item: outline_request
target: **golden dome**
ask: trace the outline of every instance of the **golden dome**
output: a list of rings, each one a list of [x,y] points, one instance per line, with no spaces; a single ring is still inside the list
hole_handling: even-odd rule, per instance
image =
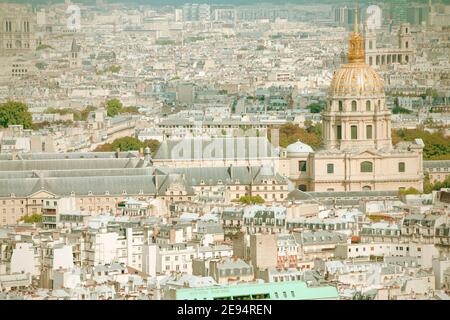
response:
[[[335,95],[363,95],[384,94],[384,85],[380,76],[368,65],[364,63],[357,63],[353,62],[345,65],[334,73],[330,89],[330,94]]]
[[[384,85],[381,78],[370,66],[365,63],[364,42],[363,35],[358,32],[358,24],[357,20],[358,14],[356,10],[355,14],[354,27],[354,31],[349,40],[349,48],[348,57],[349,63],[345,65],[335,72],[331,83],[330,92],[331,95],[361,95],[384,94]]]

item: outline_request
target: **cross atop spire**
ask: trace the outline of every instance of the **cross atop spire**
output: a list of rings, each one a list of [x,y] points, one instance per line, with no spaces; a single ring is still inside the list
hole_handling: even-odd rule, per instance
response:
[[[357,34],[358,34],[358,3],[356,7],[355,6],[354,15],[354,33]]]

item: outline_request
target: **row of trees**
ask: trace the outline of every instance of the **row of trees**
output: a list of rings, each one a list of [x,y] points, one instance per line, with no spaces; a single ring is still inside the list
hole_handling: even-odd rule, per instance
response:
[[[122,103],[119,99],[111,99],[106,102],[106,106],[107,114],[110,117],[114,117],[121,113],[123,113],[138,114],[139,112],[137,107],[133,106],[124,107]]]
[[[447,176],[445,180],[441,182],[439,181],[438,181],[434,183],[430,183],[429,178],[430,177],[426,177],[424,183],[424,193],[430,193],[434,190],[439,190],[442,188],[450,188],[450,175],[448,176]]]
[[[414,141],[414,139],[418,138],[422,139],[425,145],[424,150],[424,160],[450,160],[450,138],[446,137],[443,129],[432,132],[427,131],[422,128],[417,128],[415,129],[401,129],[392,131],[392,136],[393,144],[396,144],[401,141]]]
[[[111,143],[107,143],[99,146],[93,152],[111,152],[119,149],[122,151],[134,151],[139,150],[143,148],[149,147],[153,156],[155,155],[161,143],[157,140],[152,139],[142,142],[138,139],[133,137],[124,137],[116,139]]]
[[[279,142],[280,146],[285,148],[290,144],[294,143],[299,140],[309,145],[315,149],[321,147],[323,143],[322,134],[322,125],[320,124],[312,125],[313,122],[306,120],[304,129],[292,123],[285,124],[278,127],[279,131]],[[271,141],[270,131],[269,129],[269,138]]]
[[[72,113],[74,121],[86,121],[90,112],[96,110],[96,108],[92,106],[87,106],[87,107],[81,110],[74,109],[70,108],[47,108],[45,112],[47,113],[51,113],[63,115]]]

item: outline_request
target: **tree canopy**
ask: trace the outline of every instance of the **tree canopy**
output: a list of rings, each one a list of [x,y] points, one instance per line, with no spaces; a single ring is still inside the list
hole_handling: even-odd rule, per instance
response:
[[[450,160],[450,138],[446,137],[443,130],[438,130],[434,132],[430,132],[420,128],[415,129],[405,129],[393,130],[392,135],[393,143],[396,144],[400,141],[414,141],[414,139],[418,138],[422,139],[425,145],[424,150],[424,160]]]
[[[61,115],[72,113],[74,121],[86,121],[90,112],[96,110],[96,108],[92,106],[87,106],[85,109],[81,110],[74,109],[70,108],[57,108],[59,109],[53,108],[48,108],[44,111],[47,113],[57,113]]]
[[[38,223],[42,222],[42,215],[36,214],[28,215],[28,214],[23,216],[18,220],[21,221],[22,221],[26,223]]]
[[[99,146],[93,152],[111,152],[120,149],[120,151],[134,151],[139,150],[142,148],[149,147],[151,151],[152,156],[155,155],[161,143],[157,140],[152,139],[146,140],[142,142],[138,139],[134,137],[124,137],[116,139],[111,143],[107,143]]]
[[[13,101],[8,101],[0,105],[0,126],[7,128],[10,125],[22,125],[26,129],[30,129],[32,126],[32,118],[31,114],[28,110],[27,105],[21,102]]]
[[[325,107],[324,104],[318,103],[312,103],[307,106],[311,113],[320,113],[324,108]]]
[[[411,114],[412,112],[411,110],[404,108],[400,106],[396,105],[392,110],[394,115],[395,114]]]
[[[122,109],[123,106],[121,101],[118,99],[111,99],[106,102],[107,115],[110,117],[114,117],[120,113]]]
[[[441,182],[442,181],[438,181],[432,184],[429,182],[429,178],[427,176],[424,182],[424,193],[430,193],[434,190],[439,190],[442,188],[450,188],[450,175],[448,176],[447,176],[445,180]]]
[[[254,196],[246,195],[247,196],[242,196],[238,199],[234,201],[240,203],[249,205],[252,204],[262,204],[265,202],[263,198],[262,197],[258,195]]]
[[[322,129],[321,124],[312,125],[310,121],[305,123],[305,128],[301,128],[293,123],[288,123],[283,125],[279,127],[279,139],[280,146],[284,148],[293,143],[299,140],[309,145],[314,148],[318,148],[322,146]]]

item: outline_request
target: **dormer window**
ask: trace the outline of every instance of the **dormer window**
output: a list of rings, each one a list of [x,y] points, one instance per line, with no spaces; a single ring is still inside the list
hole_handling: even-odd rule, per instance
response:
[[[88,191],[88,195],[91,196],[93,195],[92,191]]]
[[[105,195],[110,195],[109,191],[105,191]]]
[[[126,195],[127,194],[126,190],[123,190],[122,193],[122,195]]]

